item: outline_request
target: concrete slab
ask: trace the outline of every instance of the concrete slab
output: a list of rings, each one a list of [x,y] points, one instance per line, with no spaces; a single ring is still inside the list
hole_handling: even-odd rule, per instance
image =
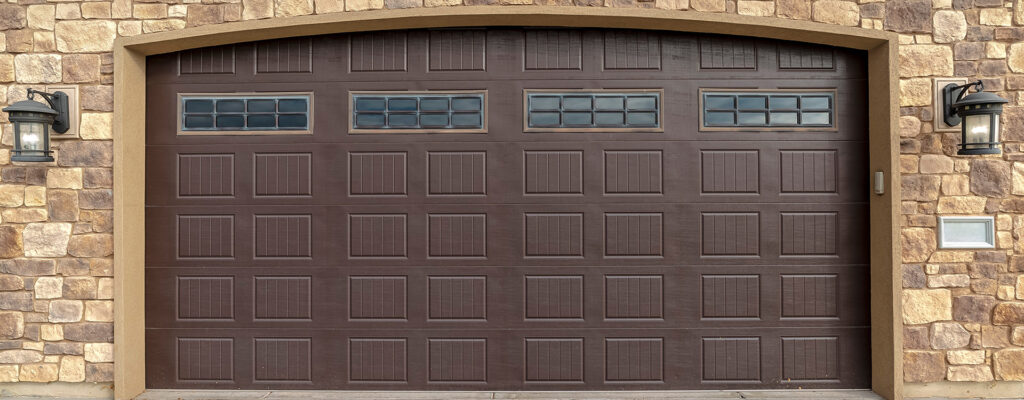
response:
[[[536,391],[526,392],[429,392],[411,391],[407,392],[385,391],[242,391],[150,390],[137,398],[139,400],[236,400],[240,399],[283,400],[299,399],[308,400],[332,400],[336,399],[357,400],[470,400],[498,399],[519,400],[597,400],[664,399],[724,399],[769,400],[779,399],[794,400],[881,400],[881,397],[867,390],[776,390],[754,391],[642,391],[596,392]]]

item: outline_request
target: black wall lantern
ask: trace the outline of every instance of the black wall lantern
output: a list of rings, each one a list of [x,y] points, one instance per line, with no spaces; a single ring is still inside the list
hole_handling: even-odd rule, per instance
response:
[[[1001,154],[999,139],[999,117],[1007,100],[992,93],[984,92],[984,84],[980,80],[962,85],[950,84],[943,88],[943,111],[944,122],[951,127],[962,123],[960,148],[956,154],[961,155]],[[975,86],[975,92],[967,95],[968,89]]]
[[[3,109],[8,115],[9,120],[14,126],[14,147],[11,157],[11,161],[44,162],[54,162],[50,148],[50,126],[56,133],[66,133],[69,128],[68,96],[64,93],[59,91],[52,93],[41,92],[30,88],[27,95],[28,100],[19,101]],[[49,106],[33,100],[35,94],[40,94]]]

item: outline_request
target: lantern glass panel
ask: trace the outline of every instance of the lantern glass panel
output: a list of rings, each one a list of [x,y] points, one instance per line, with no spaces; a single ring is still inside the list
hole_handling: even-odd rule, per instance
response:
[[[43,122],[20,122],[18,128],[18,132],[20,136],[20,149],[25,152],[41,152],[45,151],[45,138],[44,131],[46,128]]]
[[[977,115],[967,115],[964,119],[964,132],[965,148],[981,148],[988,147],[988,143],[991,141],[990,134],[995,129],[992,125],[993,118],[988,114],[981,114]]]

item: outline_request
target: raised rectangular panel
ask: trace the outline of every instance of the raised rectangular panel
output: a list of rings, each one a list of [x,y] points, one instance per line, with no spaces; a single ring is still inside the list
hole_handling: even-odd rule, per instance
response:
[[[579,151],[524,151],[525,193],[529,195],[534,194],[583,194],[583,170],[582,166],[583,152]]]
[[[350,71],[357,72],[406,71],[407,65],[407,33],[403,31],[379,31],[374,32],[354,34],[350,36]]]
[[[663,174],[662,165],[662,151],[605,151],[605,192],[611,194],[661,194]]]
[[[838,214],[834,212],[816,213],[805,213],[783,212],[781,216],[781,256],[817,256],[836,255],[838,244]]]
[[[662,60],[660,34],[656,32],[652,32],[637,30],[605,32],[604,45],[604,70],[656,70],[661,68]]]
[[[710,36],[701,36],[699,40],[700,65],[702,69],[757,69],[757,62],[756,42],[752,39],[736,37]]]
[[[80,132],[80,124],[82,107],[80,105],[80,94],[79,85],[73,84],[50,84],[45,86],[43,90],[47,92],[52,93],[59,91],[67,94],[68,110],[68,130],[60,134],[50,136],[50,141],[75,140],[81,139]]]
[[[349,278],[349,307],[350,319],[357,320],[363,319],[372,320],[403,320],[407,318],[407,278],[403,276],[354,276]]]
[[[486,177],[487,173],[485,152],[428,152],[428,186],[430,195],[481,195],[486,194]]]
[[[583,218],[583,213],[526,213],[525,218],[525,257],[583,257]]]
[[[701,180],[703,193],[759,193],[759,162],[758,151],[754,150],[746,151],[724,150],[706,150],[701,152]]]
[[[837,318],[838,288],[838,276],[833,274],[824,274],[820,275],[781,275],[781,301],[782,305],[781,314],[782,318]]]
[[[234,258],[234,215],[179,215],[177,223],[178,234],[177,253],[179,258]]]
[[[658,319],[663,318],[663,277],[659,275],[606,275],[605,280],[605,317],[609,319]]]
[[[207,320],[211,319],[230,320],[234,318],[233,302],[234,298],[234,278],[229,276],[178,276],[177,281],[177,318],[186,320],[197,319]]]
[[[313,41],[311,37],[301,37],[297,38],[287,38],[257,42],[255,46],[256,73],[308,73],[312,72]]]
[[[431,30],[429,36],[429,70],[434,71],[481,71],[485,70],[486,31],[481,29],[451,30]]]
[[[606,338],[605,343],[605,382],[663,382],[664,355],[662,338]]]
[[[800,43],[788,42],[786,43],[779,43],[777,49],[779,68],[784,70],[791,69],[823,69],[827,70],[834,69],[834,52],[831,48],[824,46]]]
[[[254,278],[255,293],[254,298],[255,319],[311,319],[312,290],[311,277],[307,276],[295,277],[273,276],[259,276]]]
[[[759,255],[759,241],[760,233],[758,213],[751,213],[736,212],[732,213],[702,213],[701,224],[701,239],[702,255],[709,256],[754,256]]]
[[[702,318],[758,318],[760,314],[760,293],[759,276],[755,275],[702,275]]]
[[[312,179],[311,168],[311,153],[256,153],[255,158],[254,174],[255,190],[255,196],[310,196]]]
[[[482,338],[460,338],[456,339],[428,339],[428,358],[429,382],[487,382],[487,340]]]
[[[256,258],[311,258],[312,238],[312,219],[310,215],[255,215],[254,249]]]
[[[235,45],[225,45],[223,46],[209,47],[185,50],[178,53],[179,75],[205,74],[233,74],[235,70]]]
[[[724,381],[738,381],[757,382],[761,381],[760,339],[756,337],[704,337],[702,341],[702,380],[707,382]]]
[[[605,213],[605,257],[639,257],[662,256],[663,252],[663,217],[661,213]]]
[[[787,381],[806,381],[839,380],[839,372],[838,337],[783,337],[782,342],[782,378]]]
[[[525,378],[526,382],[583,382],[584,376],[583,338],[525,338],[526,351]]]
[[[994,217],[988,216],[940,216],[938,223],[938,248],[995,248],[995,226]]]
[[[781,178],[781,192],[786,193],[836,193],[838,176],[836,150],[783,150],[781,154],[780,164]]]
[[[580,31],[570,30],[538,30],[525,30],[524,58],[526,70],[581,70],[582,42]]]
[[[349,255],[354,258],[369,257],[381,257],[390,258],[407,256],[407,216],[403,214],[351,214],[349,218]]]
[[[218,381],[233,381],[233,339],[229,338],[177,338],[177,381],[197,381],[201,382]]]
[[[583,319],[583,276],[526,276],[525,281],[526,288],[525,299],[525,318],[530,319]]]
[[[311,381],[312,372],[311,355],[311,339],[307,338],[254,338],[254,363],[255,374],[254,381],[260,382],[291,381]]]
[[[349,152],[349,186],[351,195],[357,196],[407,195],[407,154],[403,152]]]
[[[960,126],[950,126],[946,124],[944,120],[943,105],[944,104],[942,91],[944,87],[950,84],[963,85],[967,83],[967,78],[933,78],[933,113],[937,117],[933,119],[933,130],[936,132],[961,132]]]
[[[428,221],[429,237],[428,241],[429,249],[428,256],[445,258],[450,257],[486,257],[487,240],[486,227],[486,214],[428,214]]]
[[[234,154],[178,154],[178,196],[183,197],[232,197],[234,193]]]
[[[349,342],[349,373],[351,382],[368,383],[381,382],[385,383],[402,382],[407,381],[407,340],[403,338],[351,338]]]
[[[429,319],[434,320],[487,320],[487,289],[485,276],[432,276],[428,278],[429,290]]]

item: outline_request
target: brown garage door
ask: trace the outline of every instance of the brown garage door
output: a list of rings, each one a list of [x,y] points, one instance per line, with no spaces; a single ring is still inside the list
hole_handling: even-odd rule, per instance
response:
[[[842,388],[869,386],[866,101],[864,53],[759,39],[644,31],[500,28],[378,32],[298,38],[197,49],[147,59],[147,384],[153,388],[397,389],[512,390],[593,389]]]

